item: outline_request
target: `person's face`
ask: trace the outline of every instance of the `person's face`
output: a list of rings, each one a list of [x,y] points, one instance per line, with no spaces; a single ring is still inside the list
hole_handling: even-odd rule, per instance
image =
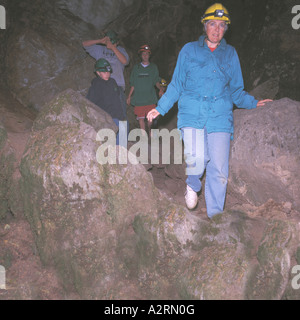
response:
[[[102,72],[98,71],[97,74],[98,72],[99,77],[106,81],[109,80],[111,74],[109,73],[111,72]]]
[[[142,52],[141,54],[141,58],[143,63],[148,63],[150,58],[150,53],[148,52]]]
[[[219,43],[222,39],[226,30],[226,24],[224,21],[220,20],[211,20],[206,23],[206,31],[208,39],[211,43]]]

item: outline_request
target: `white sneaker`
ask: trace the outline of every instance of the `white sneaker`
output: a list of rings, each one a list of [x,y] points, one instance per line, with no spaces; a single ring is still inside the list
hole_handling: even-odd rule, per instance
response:
[[[193,190],[192,189],[192,188],[187,185],[185,196],[185,200],[186,202],[187,208],[191,210],[195,208],[198,202],[198,197],[197,193]]]

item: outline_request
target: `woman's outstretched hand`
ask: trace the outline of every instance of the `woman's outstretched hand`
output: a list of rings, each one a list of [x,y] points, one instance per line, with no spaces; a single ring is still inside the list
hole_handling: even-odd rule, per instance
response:
[[[274,101],[271,99],[264,99],[266,100],[262,100],[258,101],[257,106],[258,107],[266,105],[265,104],[265,103]]]

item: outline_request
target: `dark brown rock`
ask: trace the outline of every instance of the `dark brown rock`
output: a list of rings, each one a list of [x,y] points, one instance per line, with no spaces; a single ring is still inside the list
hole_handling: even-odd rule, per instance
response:
[[[229,192],[238,194],[244,203],[249,203],[258,206],[272,199],[278,202],[290,202],[297,211],[300,207],[300,186],[299,182],[300,164],[299,160],[300,148],[299,123],[300,119],[300,103],[286,98],[268,104],[263,107],[252,110],[237,110],[234,112],[235,130],[234,139],[231,150]]]

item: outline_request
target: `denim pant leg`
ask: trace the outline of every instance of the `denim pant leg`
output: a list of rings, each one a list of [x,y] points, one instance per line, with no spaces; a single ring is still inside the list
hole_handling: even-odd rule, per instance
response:
[[[186,173],[187,177],[186,182],[195,192],[199,192],[201,190],[202,186],[200,178],[201,178],[204,172],[206,161],[207,163],[207,154],[205,150],[205,138],[206,134],[204,129],[198,129],[189,127],[181,128],[181,131],[184,144],[184,156],[186,164]]]
[[[216,132],[207,134],[207,143],[209,159],[210,159],[206,166],[205,196],[207,210],[207,214],[210,218],[215,215],[222,212],[224,208],[227,187],[228,175],[230,144],[230,133],[220,132]]]

